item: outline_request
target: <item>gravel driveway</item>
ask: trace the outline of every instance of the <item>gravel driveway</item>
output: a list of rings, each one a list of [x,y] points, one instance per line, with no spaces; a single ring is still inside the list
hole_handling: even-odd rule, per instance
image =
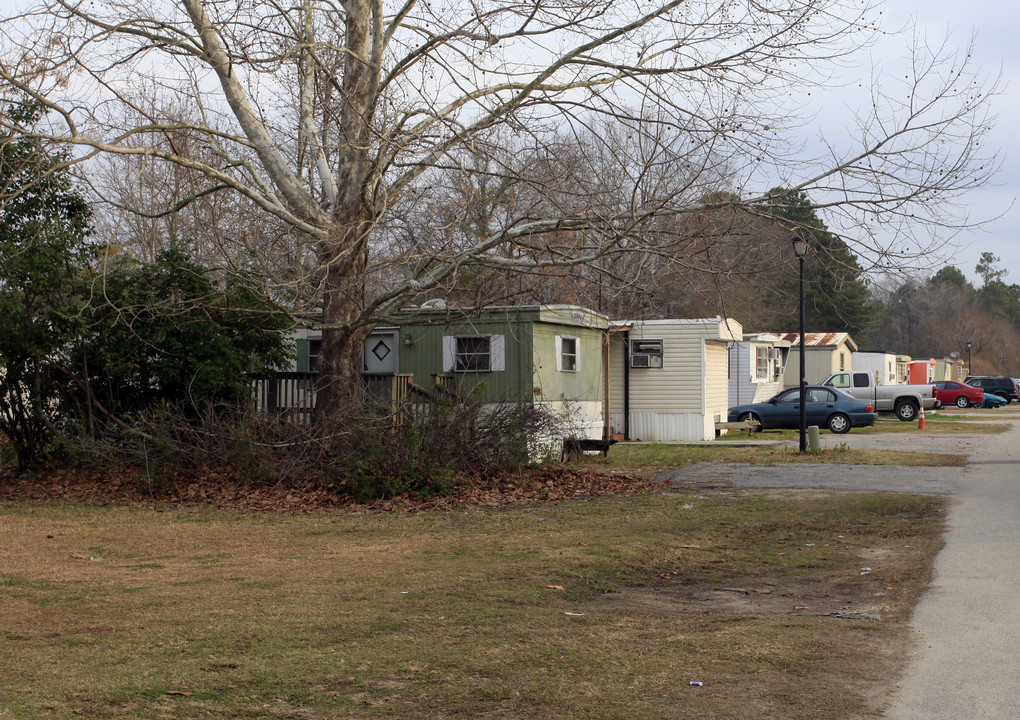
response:
[[[790,463],[774,464],[739,464],[709,462],[669,471],[657,477],[658,481],[668,480],[677,486],[690,485],[706,487],[821,489],[951,494],[966,469],[961,467],[923,467]],[[926,433],[920,430],[915,433],[862,434],[851,432],[845,435],[820,434],[822,448],[845,446],[851,448],[962,454],[968,455],[981,449],[987,442],[987,435]],[[797,442],[785,443],[795,451]]]
[[[719,463],[698,464],[665,473],[655,479],[661,482],[668,479],[674,486],[793,489],[816,489],[951,494],[964,469],[959,467],[919,467],[793,463],[776,465]]]

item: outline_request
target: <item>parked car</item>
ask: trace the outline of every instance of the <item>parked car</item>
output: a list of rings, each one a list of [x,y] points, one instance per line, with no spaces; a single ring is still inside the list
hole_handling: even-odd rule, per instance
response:
[[[984,401],[983,408],[994,408],[1003,406],[1009,403],[1001,396],[990,393],[984,393]]]
[[[1003,376],[968,376],[964,382],[969,385],[982,388],[986,392],[990,392],[1004,398],[1008,403],[1014,401],[1020,401],[1020,396],[1017,391],[1017,387],[1011,378]]]
[[[871,403],[876,411],[894,412],[899,420],[904,421],[916,420],[921,409],[932,410],[941,406],[934,394],[933,384],[885,385],[877,385],[872,372],[840,372],[829,375],[819,385],[834,387],[862,401]]]
[[[934,382],[936,398],[944,405],[955,405],[960,408],[966,408],[973,405],[979,407],[983,406],[985,393],[981,388],[949,380]]]
[[[877,417],[871,404],[857,399],[832,387],[806,386],[806,424],[824,427],[836,434],[845,434],[852,428],[873,425]],[[763,402],[733,407],[728,410],[728,419],[732,422],[751,420],[761,423],[759,429],[800,428],[800,388],[791,388]]]

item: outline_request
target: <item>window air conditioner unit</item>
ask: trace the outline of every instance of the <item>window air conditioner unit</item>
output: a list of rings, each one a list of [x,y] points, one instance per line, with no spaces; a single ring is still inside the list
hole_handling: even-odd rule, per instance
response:
[[[631,356],[631,368],[662,368],[662,357],[658,355],[636,354]]]

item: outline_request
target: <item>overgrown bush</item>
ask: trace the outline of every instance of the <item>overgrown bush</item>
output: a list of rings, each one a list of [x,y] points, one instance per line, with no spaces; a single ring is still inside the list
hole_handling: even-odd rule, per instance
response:
[[[359,406],[310,426],[291,423],[279,414],[260,412],[248,405],[209,407],[196,419],[191,408],[166,407],[138,415],[131,432],[114,426],[99,439],[85,441],[96,455],[108,462],[127,462],[139,468],[146,483],[155,487],[174,477],[197,477],[224,472],[240,482],[320,487],[362,501],[407,494],[420,497],[449,493],[466,477],[488,478],[499,472],[517,469],[533,460],[537,439],[555,434],[554,421],[540,407],[511,403],[487,407],[470,400],[429,401],[404,402],[395,412],[371,406]]]
[[[90,211],[63,164],[67,155],[38,140],[23,138],[9,132],[0,132],[0,433],[6,436],[19,469],[33,464],[53,437],[52,427],[64,418],[58,399],[66,382],[54,369],[54,358],[80,330],[88,286],[80,269],[87,266],[86,243]],[[42,111],[32,103],[14,103],[0,109],[6,127],[15,124],[31,125],[42,117]]]
[[[59,262],[45,259],[42,240],[32,239],[30,251],[6,241],[0,232],[0,262],[16,255],[9,271],[17,287],[0,282],[0,431],[10,439],[19,469],[30,467],[54,446],[83,435],[97,441],[108,423],[122,426],[151,425],[155,437],[167,430],[160,420],[168,404],[174,404],[173,415],[187,414],[194,423],[210,403],[226,408],[248,401],[251,374],[267,375],[288,361],[284,333],[290,322],[233,280],[219,284],[179,246],[160,253],[155,263],[143,264],[124,257],[112,263],[101,277],[81,258],[72,258],[72,247],[46,246],[64,253]],[[39,286],[50,288],[45,298],[37,297]],[[23,257],[36,258],[33,265]],[[36,288],[35,295],[23,288]]]

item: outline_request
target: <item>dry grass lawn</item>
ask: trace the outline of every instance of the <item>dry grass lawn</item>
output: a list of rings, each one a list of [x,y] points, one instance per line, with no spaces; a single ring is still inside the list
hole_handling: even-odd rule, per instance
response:
[[[835,719],[877,716],[876,701],[893,680],[908,638],[905,620],[928,576],[943,530],[944,497],[723,491],[583,500],[523,509],[419,514],[248,514],[226,510],[6,503],[0,513],[0,718],[390,718],[402,720],[449,718],[636,719],[716,718]]]

